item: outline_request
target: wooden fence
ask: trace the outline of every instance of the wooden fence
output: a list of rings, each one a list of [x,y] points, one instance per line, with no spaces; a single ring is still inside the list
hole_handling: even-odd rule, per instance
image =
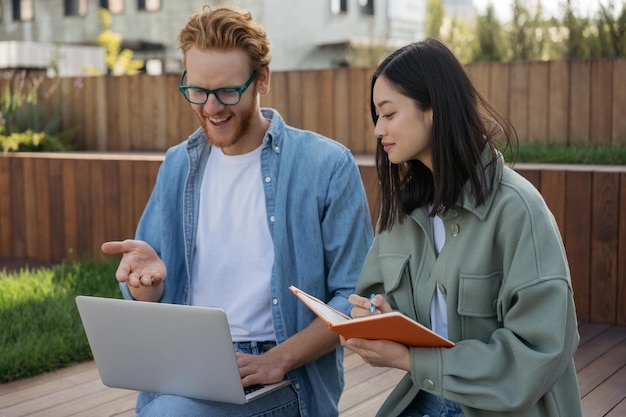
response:
[[[606,145],[626,142],[626,57],[617,59],[565,60],[541,62],[483,63],[470,64],[465,67],[481,93],[513,122],[521,141]],[[188,105],[178,90],[179,75],[141,76],[45,79],[39,87],[40,101],[47,110],[63,110],[63,126],[68,129],[77,128],[76,141],[80,150],[95,151],[162,151],[186,138],[199,125]],[[323,70],[274,72],[269,94],[261,98],[261,105],[277,108],[290,125],[318,131],[343,143],[356,153],[373,153],[375,148],[369,105],[369,94],[371,69],[339,68]],[[10,82],[0,79],[0,91]]]
[[[101,257],[100,246],[103,241],[131,238],[154,183],[163,155],[119,154],[39,154],[19,153],[0,155],[0,258],[22,259],[57,263],[71,255],[76,258]],[[626,192],[626,167],[535,165],[520,164],[515,168],[539,189],[556,217],[568,252],[579,317],[581,321],[626,325]],[[376,219],[378,185],[371,155],[358,158],[372,213],[372,219]]]

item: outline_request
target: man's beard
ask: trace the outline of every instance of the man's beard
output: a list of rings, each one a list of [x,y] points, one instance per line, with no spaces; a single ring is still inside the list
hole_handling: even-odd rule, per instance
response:
[[[210,121],[203,117],[200,117],[196,114],[199,119],[205,135],[211,145],[222,148],[226,148],[234,145],[249,131],[252,120],[255,117],[259,110],[258,104],[256,98],[253,98],[252,105],[247,113],[243,113],[239,114],[235,121],[237,125],[233,134],[230,138],[221,141],[217,141],[209,134],[210,128]]]

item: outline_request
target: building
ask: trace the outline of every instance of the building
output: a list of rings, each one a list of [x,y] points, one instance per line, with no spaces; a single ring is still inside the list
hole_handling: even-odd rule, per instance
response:
[[[423,37],[425,32],[426,0],[235,0],[236,5],[251,12],[267,31],[272,45],[272,69],[279,70],[327,68],[342,65],[350,65],[348,51],[383,45],[407,43]],[[112,17],[111,31],[122,36],[124,47],[133,50],[135,59],[144,59],[149,73],[176,72],[182,71],[181,54],[176,45],[176,36],[192,11],[198,10],[206,3],[214,5],[224,2],[213,0],[0,0],[0,41],[46,42],[61,45],[95,45],[95,39],[102,30],[98,15],[98,7],[108,8]]]
[[[472,18],[476,15],[476,11],[472,0],[440,0],[447,14],[456,18]]]

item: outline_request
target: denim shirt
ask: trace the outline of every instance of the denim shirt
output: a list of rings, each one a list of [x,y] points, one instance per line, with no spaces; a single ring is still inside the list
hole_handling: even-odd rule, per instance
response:
[[[313,132],[300,130],[286,125],[279,113],[271,109],[261,109],[263,116],[272,121],[263,139],[261,155],[261,171],[266,203],[266,218],[274,245],[275,258],[271,279],[271,307],[276,340],[280,343],[307,327],[316,316],[287,289],[293,285],[326,302],[336,309],[348,314],[351,306],[346,298],[354,291],[365,257],[372,241],[372,229],[367,200],[358,167],[349,150],[340,144]],[[211,147],[202,130],[198,129],[185,141],[169,149],[159,170],[156,183],[138,226],[136,238],[150,244],[168,267],[162,302],[184,304],[190,303],[191,271],[195,249],[201,183]],[[342,348],[338,347],[332,352],[289,373],[288,377],[299,396],[301,416],[338,416],[337,404],[344,385]],[[140,393],[138,403],[149,401],[150,394]],[[119,285],[126,298],[131,298],[125,283]],[[233,257],[240,257],[246,254],[233,253]]]

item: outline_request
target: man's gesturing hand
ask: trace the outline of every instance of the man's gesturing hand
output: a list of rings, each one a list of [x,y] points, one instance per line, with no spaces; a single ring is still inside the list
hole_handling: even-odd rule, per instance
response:
[[[103,243],[101,248],[104,253],[112,255],[119,254],[123,255],[115,275],[119,282],[126,282],[133,296],[137,299],[143,299],[152,301],[156,301],[161,297],[163,290],[162,285],[167,273],[165,264],[158,256],[152,247],[143,241],[137,240],[126,240],[122,241],[112,241]],[[133,291],[133,289],[140,289],[140,292]],[[145,293],[143,297],[139,294]]]

